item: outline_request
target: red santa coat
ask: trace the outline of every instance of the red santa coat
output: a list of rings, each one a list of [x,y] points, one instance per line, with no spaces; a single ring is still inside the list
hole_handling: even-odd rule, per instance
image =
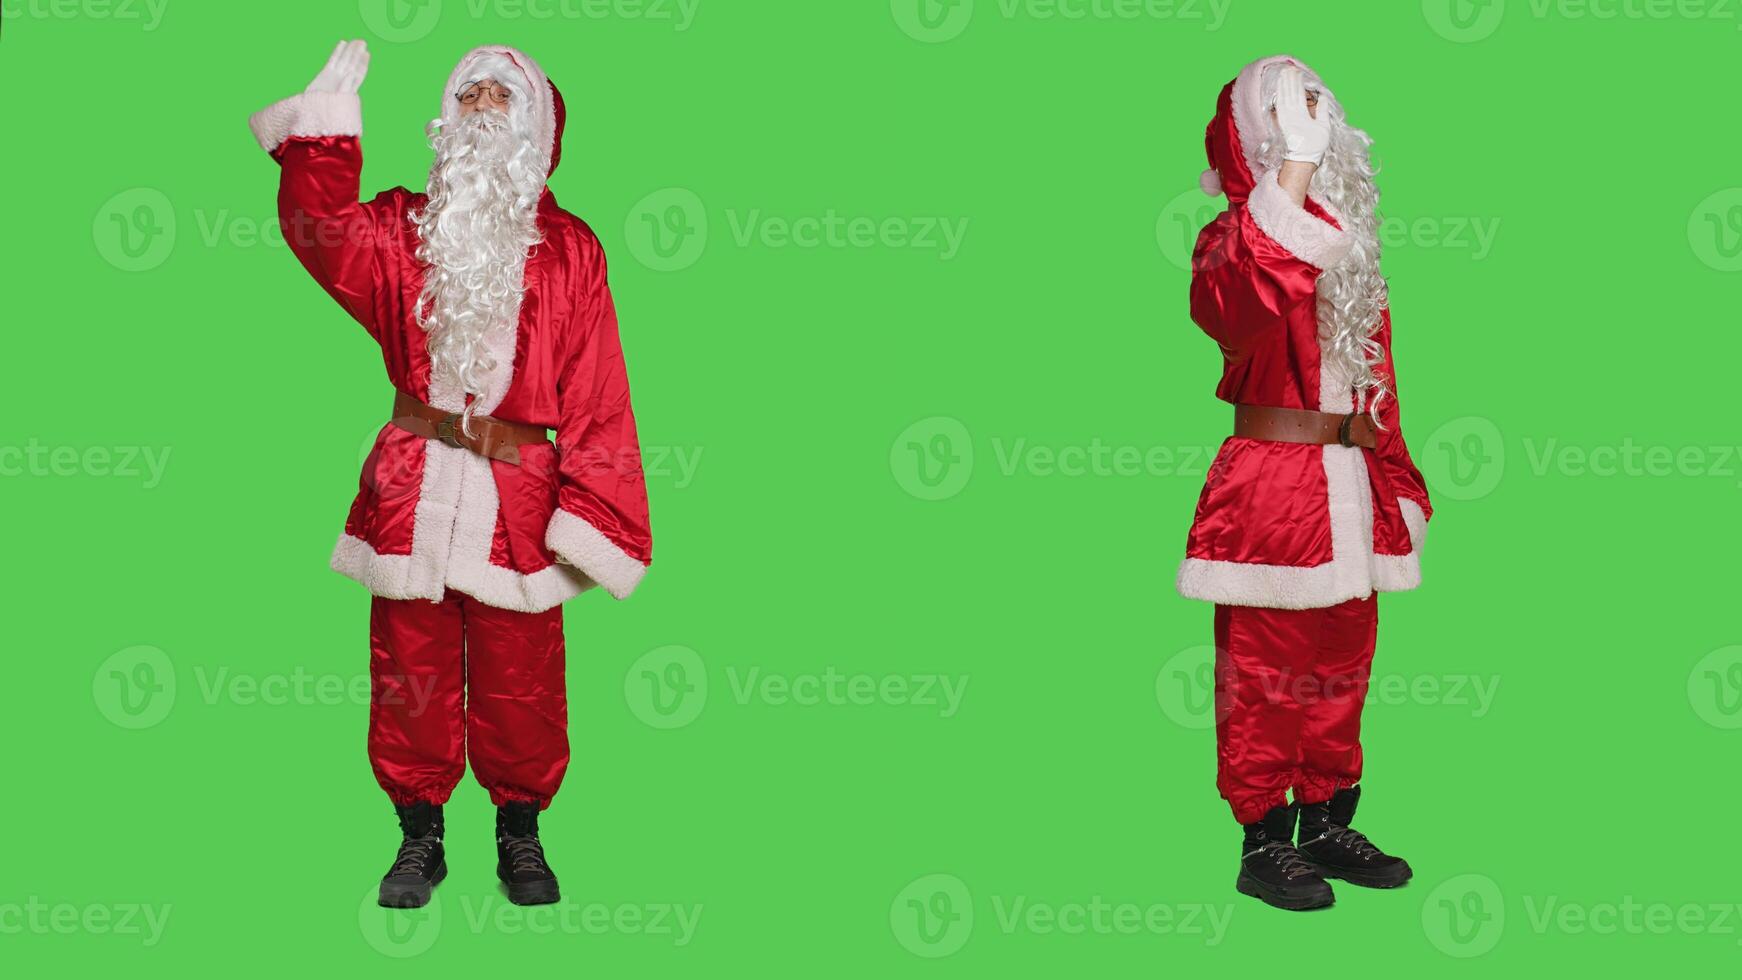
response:
[[[281,166],[279,213],[286,240],[315,280],[379,342],[390,385],[439,408],[455,412],[475,400],[475,413],[556,429],[556,443],[522,445],[518,467],[383,424],[364,463],[359,488],[331,557],[331,566],[384,598],[440,600],[449,587],[494,606],[527,612],[543,611],[596,584],[619,599],[633,592],[651,560],[651,537],[645,485],[622,351],[600,242],[584,222],[560,208],[547,186],[538,204],[537,222],[544,239],[527,259],[517,331],[499,331],[489,344],[498,368],[476,399],[447,376],[432,379],[426,334],[413,317],[425,274],[415,254],[420,240],[408,217],[427,197],[399,186],[359,204],[361,109],[356,94],[305,93],[272,105],[249,120],[258,140]],[[561,96],[530,57],[498,46],[472,52],[457,66],[443,102],[444,120],[458,117],[452,96],[477,57],[492,50],[511,56],[530,81],[549,175],[559,160],[564,114]],[[380,404],[385,417],[393,394],[384,388]]]
[[[1389,310],[1385,312],[1376,338],[1385,353],[1378,370],[1392,392],[1381,404],[1377,449],[1307,445],[1233,437],[1224,442],[1206,477],[1176,583],[1181,595],[1224,604],[1284,608],[1321,608],[1380,591],[1409,590],[1420,584],[1420,551],[1432,511],[1424,482],[1406,447],[1399,418]],[[1259,73],[1267,64],[1299,61],[1283,56],[1256,61],[1223,89],[1205,139],[1212,170],[1205,173],[1205,190],[1225,192],[1230,207],[1201,231],[1194,251],[1190,306],[1193,319],[1224,351],[1223,373],[1216,395],[1226,402],[1343,413],[1353,411],[1355,392],[1337,372],[1321,370],[1322,351],[1316,315],[1316,279],[1347,256],[1352,245],[1337,216],[1310,195],[1304,208],[1294,204],[1270,172],[1260,172],[1257,152],[1268,130],[1259,92]]]

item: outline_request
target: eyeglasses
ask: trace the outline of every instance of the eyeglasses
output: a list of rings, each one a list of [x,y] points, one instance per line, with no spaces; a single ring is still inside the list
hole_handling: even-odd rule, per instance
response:
[[[1306,104],[1310,107],[1316,107],[1319,103],[1321,99],[1319,91],[1312,89],[1306,89]],[[1270,110],[1274,111],[1276,107],[1275,103],[1271,102],[1268,107]]]
[[[505,105],[510,101],[511,91],[493,81],[480,81],[474,83],[463,90],[458,94],[457,98],[460,103],[466,105],[473,105],[478,103],[481,97],[487,93],[491,102],[499,106]]]

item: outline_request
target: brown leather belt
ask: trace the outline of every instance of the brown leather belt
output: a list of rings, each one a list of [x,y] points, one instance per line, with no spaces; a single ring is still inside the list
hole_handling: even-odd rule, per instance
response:
[[[1376,431],[1369,415],[1353,413],[1341,414],[1275,407],[1237,404],[1235,408],[1234,436],[1264,440],[1319,445],[1340,445],[1348,447],[1376,448]]]
[[[463,433],[460,423],[460,413],[449,412],[430,406],[411,396],[396,390],[392,412],[391,423],[412,434],[439,440],[451,446],[468,449],[481,455],[516,465],[520,462],[518,446],[526,444],[546,441],[546,429],[536,425],[511,422],[484,415],[474,415],[470,421],[473,435],[468,437]]]

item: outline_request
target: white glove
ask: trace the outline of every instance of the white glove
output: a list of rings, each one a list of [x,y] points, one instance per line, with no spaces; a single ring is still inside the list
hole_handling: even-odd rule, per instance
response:
[[[1279,74],[1275,108],[1277,122],[1285,143],[1284,160],[1321,164],[1329,145],[1331,132],[1327,100],[1321,98],[1316,119],[1308,110],[1303,72],[1292,65],[1283,68]]]
[[[304,91],[308,93],[332,93],[353,94],[358,92],[367,72],[370,56],[365,40],[340,41],[325,66]]]

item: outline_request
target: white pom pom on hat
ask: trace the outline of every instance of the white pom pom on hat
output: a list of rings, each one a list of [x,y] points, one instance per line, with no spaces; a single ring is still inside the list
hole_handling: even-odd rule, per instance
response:
[[[1214,168],[1204,169],[1200,175],[1200,187],[1204,194],[1211,196],[1220,196],[1223,192],[1220,178],[1218,173]]]

